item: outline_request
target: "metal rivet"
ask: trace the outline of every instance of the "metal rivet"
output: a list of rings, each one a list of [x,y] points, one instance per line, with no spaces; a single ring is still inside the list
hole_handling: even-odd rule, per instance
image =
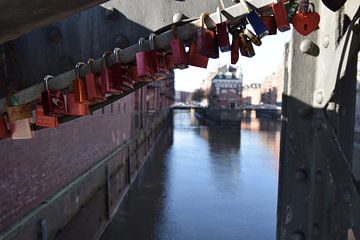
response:
[[[325,35],[322,42],[323,47],[326,48],[329,46],[330,40],[330,36],[329,35]]]
[[[304,169],[298,169],[295,174],[295,176],[298,181],[302,181],[306,180],[308,174],[307,173]]]
[[[315,94],[315,102],[318,104],[322,104],[323,100],[323,92],[321,91],[317,91]]]
[[[307,54],[313,56],[318,56],[320,52],[320,50],[318,46],[312,41],[307,39],[306,39],[302,41],[300,45],[300,51],[305,54]]]
[[[305,240],[305,236],[304,235],[301,231],[296,231],[298,232],[293,233],[291,237],[291,240]]]
[[[178,12],[174,14],[173,17],[173,23],[179,22],[185,18],[183,17],[185,17],[183,13]]]

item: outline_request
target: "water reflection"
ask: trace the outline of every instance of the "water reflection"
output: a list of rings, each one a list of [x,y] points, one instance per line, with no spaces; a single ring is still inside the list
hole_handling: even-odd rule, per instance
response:
[[[268,240],[275,239],[278,155],[279,139],[279,123],[266,120],[247,120],[242,123],[243,131],[222,129],[207,126],[200,122],[190,113],[186,111],[176,111],[174,115],[174,125],[173,132],[167,134],[162,143],[157,149],[155,155],[145,166],[144,170],[125,199],[116,217],[104,234],[103,239],[234,239],[243,239]]]

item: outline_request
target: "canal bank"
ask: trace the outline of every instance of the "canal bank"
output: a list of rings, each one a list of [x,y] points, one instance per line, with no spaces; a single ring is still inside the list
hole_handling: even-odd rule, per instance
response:
[[[151,155],[155,147],[168,127],[172,117],[170,108],[165,108],[155,112],[134,112],[132,117],[135,123],[137,118],[143,125],[142,127],[136,127],[132,133],[132,137],[120,144],[114,149],[68,184],[45,200],[41,204],[34,208],[13,224],[0,233],[0,240],[11,239],[72,239],[81,240],[94,239],[98,238],[111,220],[124,195],[125,195],[144,163]]]
[[[263,119],[250,119],[242,121],[242,130],[228,129],[221,129],[202,123],[190,111],[174,111],[174,127],[164,135],[153,155],[147,162],[124,199],[111,223],[102,236],[101,240],[124,239],[161,239],[224,239],[245,239],[268,240],[275,239],[278,160],[280,133],[280,126],[279,122]]]

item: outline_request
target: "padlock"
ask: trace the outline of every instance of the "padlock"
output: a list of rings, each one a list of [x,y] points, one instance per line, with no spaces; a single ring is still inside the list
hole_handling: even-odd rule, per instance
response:
[[[30,105],[28,104],[19,104],[17,100],[14,95],[17,91],[11,91],[7,94],[6,98],[7,106],[7,111],[8,121],[10,122],[14,122],[14,121],[26,118],[31,118],[32,116],[32,109]]]
[[[108,62],[108,58],[111,54],[111,52],[107,51],[103,54],[103,66],[101,72],[101,90],[102,94],[111,94],[115,95],[122,94],[123,92],[120,87],[114,86],[112,82],[112,72],[110,67],[109,66]]]
[[[168,52],[165,56],[166,67],[167,69],[167,74],[170,74],[171,71],[176,68],[176,67],[173,61],[174,57],[173,59],[173,54],[169,53]]]
[[[149,61],[149,63],[151,67],[151,72],[155,79],[156,80],[161,80],[166,78],[167,76],[166,71],[165,54],[167,54],[163,51],[156,49],[155,43],[155,39],[156,35],[152,32],[149,36],[150,51],[148,51]]]
[[[272,5],[272,9],[274,14],[277,26],[277,29],[278,27],[279,31],[284,32],[290,30],[290,27],[288,18],[288,14],[286,9],[284,5],[281,1],[282,0],[275,0],[275,1]]]
[[[88,61],[88,72],[85,76],[85,80],[87,92],[87,96],[88,98],[89,104],[93,104],[102,102],[106,101],[106,97],[101,92],[101,83],[100,76],[92,72],[92,66],[95,60],[90,58]]]
[[[252,27],[259,38],[261,38],[268,34],[269,31],[268,30],[261,19],[256,11],[257,10],[252,10],[246,17]]]
[[[252,43],[257,46],[261,46],[262,44],[262,43],[261,39],[256,36],[252,31],[248,29],[244,29],[243,32]]]
[[[273,15],[270,15],[266,16],[261,16],[261,19],[268,30],[268,35],[276,35],[277,33],[277,27],[275,17]]]
[[[80,62],[78,63],[77,63],[74,70],[75,72],[75,79],[73,82],[73,86],[75,97],[75,101],[79,103],[88,103],[88,98],[86,90],[85,81],[84,79],[80,77],[80,70],[81,66],[85,65],[84,63]]]
[[[197,48],[197,43],[193,41],[191,43],[188,55],[188,64],[194,66],[202,68],[207,68],[208,63],[208,59],[209,60],[207,56],[204,56],[198,53]]]
[[[322,0],[323,4],[332,11],[335,12],[339,10],[339,9],[343,7],[347,0]]]
[[[242,31],[239,35],[240,39],[240,52],[243,56],[251,58],[251,57],[255,56],[255,52],[252,43]]]
[[[9,124],[10,126],[10,130],[11,138],[15,140],[20,139],[30,139],[34,136],[33,132],[31,128],[31,118],[26,118],[24,119],[18,120],[14,122],[10,122]]]
[[[151,68],[149,60],[148,52],[144,51],[143,48],[143,44],[145,40],[144,38],[140,38],[138,43],[139,47],[139,52],[136,53],[137,74],[137,75],[139,79],[141,79],[142,82],[150,82],[154,80],[151,70]]]
[[[44,84],[45,90],[46,91],[42,92],[41,96],[44,112],[45,115],[56,116],[62,116],[67,114],[67,109],[64,96],[61,92],[62,91],[54,90],[49,90],[48,85],[48,80],[52,78],[53,78],[53,76],[47,75],[44,79]]]
[[[206,56],[210,58],[215,58],[215,59],[219,57],[219,49],[217,39],[215,32],[209,29],[205,28],[205,20],[206,16],[209,20],[211,19],[208,12],[203,12],[200,17],[201,26],[198,28],[196,37],[197,51],[200,54]]]
[[[35,114],[35,125],[40,127],[53,128],[58,126],[59,125],[57,117],[53,116],[48,116],[44,114],[43,107],[41,103],[37,103],[36,105]]]
[[[136,86],[136,85],[140,83],[144,83],[145,82],[143,78],[141,78],[138,76],[137,67],[136,65],[128,65],[127,71],[127,75],[126,75],[129,80],[130,78],[132,82],[133,80],[134,86],[135,88]]]
[[[128,69],[128,67],[126,64],[122,64],[120,61],[120,55],[121,49],[119,48],[115,48],[114,50],[114,54],[116,59],[116,63],[112,65],[111,69],[112,73],[112,81],[113,85],[125,91],[128,91],[134,88],[133,83],[128,77],[126,77]]]
[[[75,93],[70,90],[70,92],[66,94],[66,98],[68,113],[68,115],[73,116],[82,116],[89,115],[89,113],[90,113],[88,104],[84,103],[80,103],[76,102],[75,97]]]
[[[314,5],[308,5],[308,7],[311,6],[311,11],[309,11],[303,8],[302,11],[298,11],[295,15],[293,19],[293,23],[292,23],[295,30],[300,34],[304,36],[308,35],[314,31],[319,28],[320,19],[320,15],[316,12],[314,11],[313,6]]]
[[[171,49],[172,53],[173,62],[176,68],[183,69],[188,68],[188,61],[185,49],[185,47],[182,41],[177,37],[176,30],[176,25],[173,25],[172,28],[173,39],[171,39],[170,44]]]
[[[218,6],[217,11],[219,19],[219,23],[217,25],[216,23],[217,38],[219,47],[222,52],[226,52],[231,50],[231,47],[229,39],[228,26],[226,22],[222,22],[222,14],[220,9]]]
[[[232,34],[232,38],[231,53],[231,64],[236,64],[238,62],[239,58],[239,54],[240,42],[239,34],[237,31]]]
[[[7,121],[5,117],[1,116],[0,117],[0,139],[8,138],[10,135],[9,133]]]

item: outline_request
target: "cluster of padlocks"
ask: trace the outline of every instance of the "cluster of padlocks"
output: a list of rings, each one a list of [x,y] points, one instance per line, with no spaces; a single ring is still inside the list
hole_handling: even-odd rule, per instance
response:
[[[113,49],[117,62],[110,66],[107,59],[112,52],[105,52],[103,56],[103,67],[99,73],[92,72],[93,59],[88,60],[88,71],[84,77],[80,77],[80,68],[86,63],[78,63],[74,69],[76,78],[73,80],[73,84],[65,91],[53,90],[48,87],[48,81],[53,76],[46,76],[44,80],[45,84],[45,90],[41,95],[41,99],[34,110],[28,105],[18,105],[8,96],[8,106],[7,116],[0,117],[0,139],[10,137],[14,139],[27,139],[33,136],[32,129],[33,125],[40,127],[58,127],[58,117],[71,116],[83,116],[89,114],[89,106],[107,101],[107,96],[121,94],[128,91],[132,91],[137,84],[161,80],[166,78],[174,68],[185,69],[190,65],[206,69],[209,58],[219,58],[219,49],[223,52],[231,51],[231,64],[237,63],[240,54],[246,57],[251,57],[255,55],[253,45],[260,46],[262,37],[276,34],[278,30],[282,32],[290,30],[290,23],[298,33],[306,36],[318,28],[320,17],[314,10],[313,5],[307,0],[301,0],[300,2],[290,1],[285,4],[281,1],[272,4],[271,8],[260,11],[249,8],[249,14],[235,23],[222,22],[221,16],[225,12],[218,10],[219,23],[215,24],[207,12],[200,15],[200,25],[193,40],[189,45],[190,50],[186,51],[185,45],[177,36],[177,28],[174,24],[171,29],[173,37],[170,43],[170,53],[155,47],[155,34],[150,34],[149,39],[151,50],[147,51],[143,50],[144,38],[139,39],[139,50],[136,54],[136,63],[130,64],[122,64],[119,57],[121,49]],[[247,28],[248,23],[252,26],[253,32]],[[230,44],[229,33],[233,36]],[[205,21],[210,26],[205,26]]]

